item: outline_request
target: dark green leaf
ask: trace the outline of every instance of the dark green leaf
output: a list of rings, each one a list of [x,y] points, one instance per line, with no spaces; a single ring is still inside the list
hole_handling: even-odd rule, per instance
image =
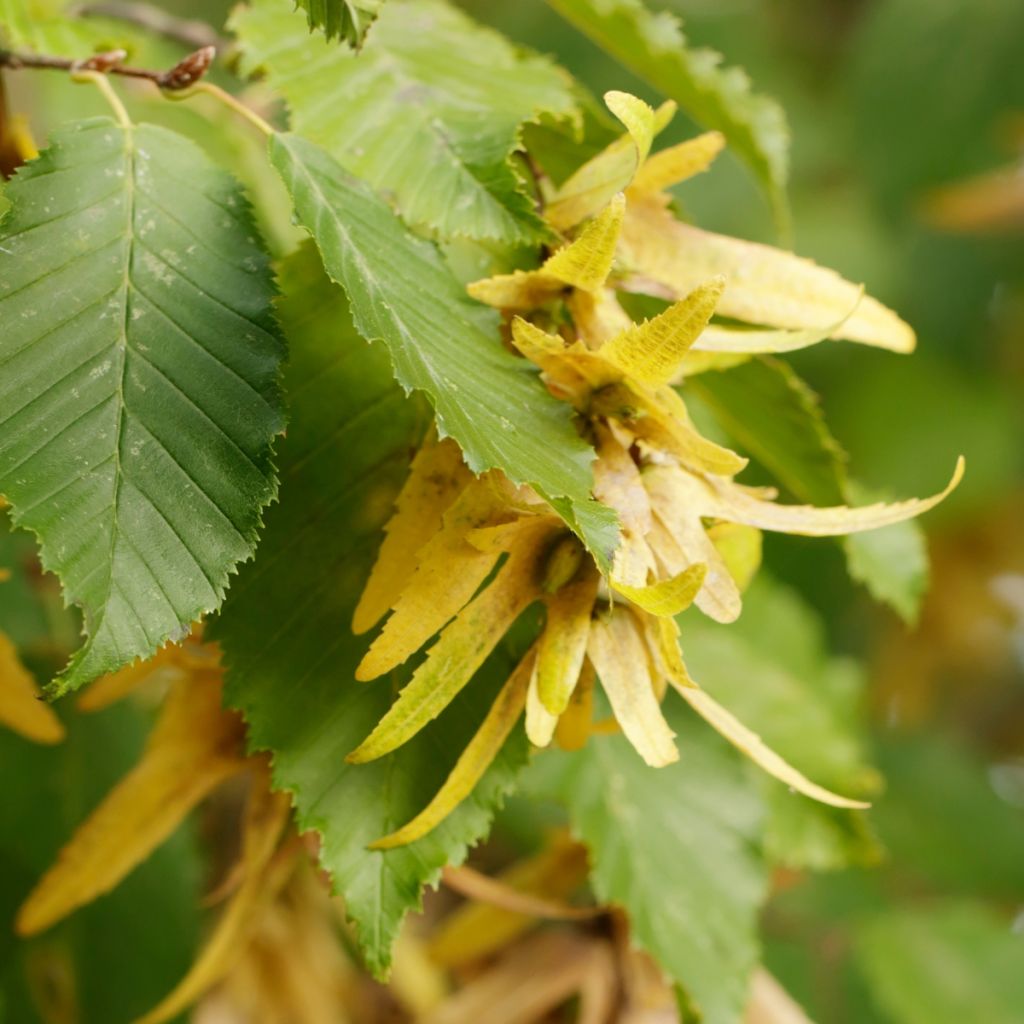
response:
[[[507,352],[500,344],[497,313],[471,300],[432,244],[413,235],[382,200],[341,168],[323,149],[293,134],[273,135],[270,144],[271,158],[290,191],[300,222],[313,233],[329,275],[347,290],[357,330],[368,340],[383,339],[390,353],[395,375],[404,388],[424,390],[434,405],[440,431],[458,441],[473,472],[499,467],[515,482],[534,485],[583,537],[602,565],[607,566],[616,541],[614,514],[590,499],[592,450],[579,438],[573,425],[571,407],[551,397],[529,363]]]
[[[328,281],[311,246],[286,264],[281,279],[287,297],[280,310],[293,353],[287,382],[292,401],[292,421],[282,449],[282,500],[268,515],[267,532],[257,560],[242,571],[215,630],[228,664],[227,701],[246,715],[253,747],[272,751],[275,784],[292,792],[300,828],[317,830],[322,837],[321,860],[344,899],[369,967],[379,974],[387,969],[393,940],[405,914],[419,905],[423,885],[435,883],[444,865],[457,862],[488,830],[492,815],[526,756],[522,732],[515,735],[471,795],[440,827],[410,846],[380,853],[365,846],[410,820],[434,795],[485,712],[497,681],[486,669],[439,719],[397,752],[368,765],[348,766],[344,760],[384,714],[394,695],[392,677],[369,684],[355,683],[353,673],[369,643],[351,634],[350,619],[412,452],[430,419],[422,402],[408,399],[394,382],[384,349],[368,346],[353,332],[343,293]]]
[[[339,37],[351,45],[358,46],[362,43],[367,31],[380,12],[385,0],[296,0],[298,6],[305,10],[310,29],[321,29],[329,40]]]
[[[13,205],[0,230],[0,315],[5,326],[0,342],[0,490],[12,503],[12,521],[39,535],[43,565],[61,577],[67,600],[83,607],[87,640],[52,686],[59,694],[150,653],[221,603],[232,570],[255,549],[262,511],[276,492],[270,445],[284,423],[277,377],[284,350],[270,308],[274,285],[241,190],[184,138],[152,126],[126,127],[99,117],[56,132],[50,149],[21,169],[6,191]]]

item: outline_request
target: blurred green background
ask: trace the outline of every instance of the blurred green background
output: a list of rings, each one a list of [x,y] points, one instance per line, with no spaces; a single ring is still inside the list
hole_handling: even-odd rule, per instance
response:
[[[854,345],[821,345],[790,360],[820,395],[829,424],[850,455],[851,472],[869,488],[900,496],[932,494],[947,480],[957,454],[967,456],[967,478],[951,499],[925,521],[932,561],[932,584],[917,624],[910,628],[849,581],[838,546],[776,536],[765,542],[768,570],[793,585],[819,614],[832,651],[855,656],[868,667],[861,706],[874,758],[888,784],[871,817],[884,853],[878,865],[814,875],[781,871],[764,920],[767,965],[821,1024],[1024,1024],[1024,198],[1024,4],[1019,0],[672,0],[692,43],[710,45],[749,72],[757,90],[779,98],[791,121],[794,249],[840,271],[894,308],[919,331],[919,351],[906,357]],[[516,39],[551,54],[597,94],[615,87],[660,99],[560,20],[541,0],[464,0],[463,6]],[[702,227],[776,243],[768,206],[744,167],[727,156],[709,173],[679,189],[680,204]],[[180,934],[184,959],[195,923],[182,917],[183,893],[195,883],[194,851],[181,844],[148,867],[135,884],[164,897],[167,929]],[[36,837],[41,868],[80,811],[122,771],[139,743],[137,722],[111,727],[125,749],[109,744],[113,769],[90,765],[89,794],[63,793],[53,837]],[[217,24],[230,7],[219,0],[164,0],[166,9]],[[28,640],[46,625],[27,621],[7,626],[16,640]],[[187,861],[173,888],[160,874],[173,855]],[[680,114],[662,141],[672,143],[695,131]],[[31,545],[4,537],[8,561],[28,558]],[[1010,180],[978,181],[999,168],[1017,169],[1015,206]],[[53,971],[59,1001],[60,957],[43,951],[41,969]],[[96,1021],[113,1016],[96,994]],[[91,913],[115,912],[103,901]],[[117,899],[135,902],[126,886]]]

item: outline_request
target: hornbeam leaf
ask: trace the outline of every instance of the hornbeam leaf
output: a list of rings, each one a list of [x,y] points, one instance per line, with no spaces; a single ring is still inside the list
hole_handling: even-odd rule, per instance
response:
[[[82,605],[86,641],[50,689],[61,694],[154,651],[221,603],[232,570],[253,553],[264,507],[276,493],[270,446],[284,424],[278,378],[283,348],[271,311],[272,279],[241,189],[184,138],[154,126],[127,127],[100,117],[58,131],[49,150],[21,169],[7,190],[13,207],[0,230],[0,490],[11,501],[13,522],[38,534],[44,567],[61,577],[67,602]]]
[[[825,422],[817,395],[782,361],[767,357],[752,360],[727,372],[707,374],[687,381],[687,393],[694,392],[713,412],[716,419],[739,448],[762,463],[796,500],[823,507],[853,501],[863,503],[869,496],[846,474],[846,455]],[[846,536],[842,542],[851,576],[866,586],[876,600],[887,602],[910,624],[916,620],[928,577],[928,563],[923,532],[917,521],[909,520],[874,531]]]
[[[763,808],[754,782],[738,765],[734,756],[712,732],[677,707],[665,706],[683,754],[679,763],[656,769],[645,766],[624,736],[593,736],[584,749],[568,753],[551,751],[536,759],[526,779],[531,791],[566,804],[573,833],[591,849],[591,882],[599,902],[618,904],[629,913],[632,940],[650,953],[674,981],[683,986],[699,1009],[704,1024],[739,1024],[743,1016],[749,977],[758,961],[757,912],[766,891],[766,871],[757,851]]]
[[[330,278],[343,285],[349,297],[356,328],[367,340],[383,339],[389,348],[396,378],[405,389],[424,390],[434,405],[440,432],[457,440],[473,472],[500,467],[514,482],[533,485],[581,535],[604,568],[616,543],[614,514],[590,499],[592,450],[578,436],[571,422],[572,408],[548,395],[530,364],[508,353],[499,342],[498,313],[471,300],[432,244],[413,235],[381,198],[348,174],[320,147],[293,134],[275,134],[270,141],[271,158],[291,193],[300,222],[313,234]]]
[[[721,131],[735,151],[752,169],[767,190],[781,225],[788,223],[785,189],[788,175],[789,131],[782,108],[773,100],[751,92],[749,77],[739,68],[721,68],[721,56],[710,48],[691,49],[677,18],[669,13],[651,13],[641,0],[548,0],[550,5],[609,54],[672,99],[701,126]]]
[[[569,77],[544,58],[524,53],[495,33],[479,26],[443,0],[388,0],[360,53],[308,33],[302,15],[288,12],[285,0],[257,0],[234,15],[232,26],[240,38],[245,72],[265,71],[271,86],[288,102],[292,129],[324,147],[349,171],[391,197],[409,223],[446,237],[468,237],[514,244],[536,243],[549,235],[514,158],[523,125],[546,116],[576,121],[576,104]]]
[[[298,6],[305,10],[310,29],[321,29],[328,39],[340,38],[354,46],[361,45],[368,29],[379,14],[385,0],[297,0]]]
[[[392,679],[356,684],[353,674],[369,642],[350,633],[349,624],[410,456],[430,420],[425,402],[408,399],[393,379],[383,348],[365,345],[352,330],[343,293],[328,281],[311,246],[284,264],[281,277],[286,298],[280,310],[292,352],[287,381],[292,404],[290,429],[281,449],[282,501],[269,511],[266,534],[256,561],[244,568],[213,630],[226,655],[226,702],[244,712],[253,748],[272,751],[275,785],[291,791],[300,828],[321,833],[321,860],[341,895],[368,964],[379,974],[387,970],[391,945],[404,914],[418,906],[423,885],[436,883],[445,864],[458,863],[489,828],[491,816],[527,756],[522,733],[511,737],[471,794],[429,834],[402,849],[368,852],[367,845],[408,822],[432,801],[480,724],[514,662],[496,657],[437,720],[401,750],[368,765],[348,766],[344,759],[385,713],[393,696]]]

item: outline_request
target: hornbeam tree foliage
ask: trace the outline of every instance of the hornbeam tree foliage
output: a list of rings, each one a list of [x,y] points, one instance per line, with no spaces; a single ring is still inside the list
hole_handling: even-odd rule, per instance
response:
[[[69,744],[89,795],[51,866],[38,865],[15,915],[20,937],[41,935],[166,854],[168,839],[201,803],[222,839],[209,859],[214,905],[190,967],[177,953],[105,1010],[85,1010],[83,981],[51,997],[80,1009],[43,1020],[170,1022],[197,1005],[196,1021],[378,1020],[353,976],[353,961],[387,980],[404,1011],[435,1022],[489,1019],[484,988],[437,994],[421,979],[403,922],[441,879],[468,901],[433,927],[432,956],[452,971],[512,948],[491,982],[495,1001],[518,987],[516,1019],[610,1020],[630,999],[711,1024],[804,1019],[759,960],[757,922],[772,865],[815,868],[857,861],[871,841],[863,813],[879,786],[852,721],[831,700],[823,680],[841,671],[812,637],[795,664],[774,643],[804,627],[787,591],[759,572],[763,531],[843,540],[851,575],[912,619],[925,573],[915,520],[959,484],[964,464],[950,451],[951,480],[929,497],[864,503],[812,392],[782,358],[787,352],[843,342],[910,354],[914,329],[855,283],[792,252],[706,230],[685,215],[686,184],[731,150],[761,183],[785,238],[788,128],[777,104],[639,0],[551,0],[551,7],[664,97],[659,106],[614,88],[596,99],[548,57],[516,46],[445,0],[247,0],[233,11],[224,52],[182,53],[163,22],[125,21],[53,0],[0,0],[4,78],[104,104],[38,139],[14,106],[0,112],[4,182],[0,245],[0,481],[16,543],[32,548],[63,591],[62,644],[41,661],[0,634],[0,722],[35,744]],[[568,825],[496,878],[461,865],[514,792],[520,809],[562,804]],[[149,735],[123,751],[86,718],[117,703],[131,735],[155,712]],[[675,145],[658,141],[680,108],[702,131]],[[3,783],[33,801],[48,784],[29,769]],[[163,929],[158,874],[136,910]],[[514,946],[538,918],[574,922]]]

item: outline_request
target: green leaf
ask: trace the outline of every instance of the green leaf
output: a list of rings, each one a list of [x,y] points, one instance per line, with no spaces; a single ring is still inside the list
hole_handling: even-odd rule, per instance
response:
[[[679,738],[681,761],[658,770],[646,766],[623,736],[593,736],[584,750],[568,754],[552,751],[538,756],[529,777],[533,791],[566,804],[574,834],[589,846],[592,866],[591,880],[597,899],[624,906],[630,917],[632,941],[651,953],[673,980],[687,989],[705,1024],[740,1024],[746,1000],[749,977],[758,961],[757,914],[766,892],[766,872],[755,848],[760,835],[762,805],[752,778],[730,748],[677,703],[666,706],[667,717]]]
[[[930,735],[913,735],[899,730],[879,746],[879,762],[888,782],[887,797],[879,801],[872,814],[885,846],[890,852],[894,870],[908,872],[946,894],[983,895],[1006,901],[1016,901],[1024,890],[1024,808],[997,792],[998,767],[950,736],[937,735],[933,728]]]
[[[925,531],[915,520],[908,520],[882,529],[851,535],[842,539],[848,572],[853,579],[863,584],[874,599],[892,607],[909,626],[917,622],[930,579],[930,565]],[[846,492],[851,503],[864,504],[885,499],[888,495],[880,491],[869,489],[850,479],[847,483]]]
[[[371,730],[393,699],[392,678],[365,685],[354,682],[354,670],[369,644],[351,634],[350,621],[412,451],[430,422],[424,403],[407,398],[393,380],[384,349],[367,345],[353,332],[343,293],[328,281],[311,246],[285,264],[281,282],[287,298],[280,309],[293,354],[287,378],[293,417],[282,450],[282,500],[268,515],[267,531],[256,562],[244,568],[214,630],[228,662],[227,701],[246,715],[253,749],[272,750],[275,784],[292,792],[299,825],[322,834],[321,860],[342,895],[369,967],[381,975],[389,965],[391,944],[406,912],[419,906],[423,885],[435,883],[445,863],[458,863],[489,828],[492,815],[526,756],[523,733],[515,734],[468,799],[428,836],[404,848],[369,852],[366,845],[406,823],[430,801],[482,719],[501,679],[482,673],[438,720],[397,752],[368,765],[348,766],[344,758]]]
[[[21,170],[6,190],[13,206],[0,229],[0,367],[0,491],[11,501],[13,522],[38,534],[44,567],[60,576],[67,601],[83,607],[86,641],[51,687],[63,694],[158,648],[221,603],[231,571],[254,551],[262,510],[276,492],[270,445],[283,424],[278,378],[283,348],[270,308],[274,285],[241,190],[184,138],[152,126],[126,127],[99,117],[55,132],[51,148]]]
[[[370,26],[379,14],[385,0],[297,0],[297,5],[306,11],[310,30],[321,29],[329,40],[338,37],[353,46],[361,45]]]
[[[0,44],[18,50],[27,50],[83,59],[94,52],[125,48],[131,60],[142,66],[168,66],[185,54],[183,48],[141,28],[124,19],[92,15],[81,17],[79,4],[73,4],[68,0],[0,0]]]
[[[877,1001],[893,1024],[961,1024],[967,1020],[992,1024],[1019,1024],[1024,1006],[1024,935],[987,907],[979,904],[948,902],[925,908],[880,912],[858,929],[854,950],[858,963]]]
[[[531,364],[507,352],[499,342],[498,313],[471,300],[432,244],[413,235],[380,197],[344,171],[323,149],[293,134],[277,134],[270,139],[270,156],[292,195],[299,221],[313,233],[330,277],[343,285],[348,294],[357,331],[369,340],[383,339],[389,349],[395,375],[404,388],[425,391],[434,406],[440,431],[458,441],[473,472],[498,467],[517,483],[529,483],[545,496],[582,537],[605,568],[617,539],[613,512],[590,499],[592,449],[575,433],[571,407],[547,394]]]
[[[826,425],[817,395],[784,361],[763,355],[724,372],[712,372],[693,377],[685,385],[707,405],[728,435],[747,453],[761,463],[798,502],[824,506],[867,503],[877,499],[846,476],[846,455]],[[927,552],[922,529],[915,521],[906,522],[841,539],[851,577],[865,585],[873,597],[890,605],[909,623],[916,621],[928,578]]]
[[[789,214],[785,191],[788,174],[789,131],[783,109],[773,100],[752,92],[750,80],[740,68],[723,68],[721,55],[707,48],[691,49],[677,17],[667,12],[651,13],[641,0],[547,0],[553,8],[617,60],[675,102],[703,127],[723,132],[733,149],[752,169],[769,194],[780,228],[788,229]]]
[[[744,613],[738,621],[725,627],[695,614],[680,618],[686,662],[695,680],[797,769],[827,788],[851,797],[870,797],[878,787],[878,775],[867,764],[859,725],[858,703],[863,686],[862,675],[851,660],[828,657],[822,623],[797,594],[761,573],[744,598]],[[763,778],[770,811],[764,843],[773,860],[789,867],[821,870],[877,861],[880,852],[863,813],[831,808],[788,791],[784,784]]]
[[[523,125],[544,115],[571,119],[576,113],[570,78],[543,58],[524,54],[495,33],[480,27],[441,0],[389,0],[360,54],[309,35],[301,18],[288,14],[284,0],[259,0],[237,14],[232,23],[242,43],[245,71],[265,70],[272,87],[288,102],[293,130],[326,148],[346,169],[393,198],[407,221],[446,238],[465,236],[514,244],[535,243],[549,236],[512,158]]]

